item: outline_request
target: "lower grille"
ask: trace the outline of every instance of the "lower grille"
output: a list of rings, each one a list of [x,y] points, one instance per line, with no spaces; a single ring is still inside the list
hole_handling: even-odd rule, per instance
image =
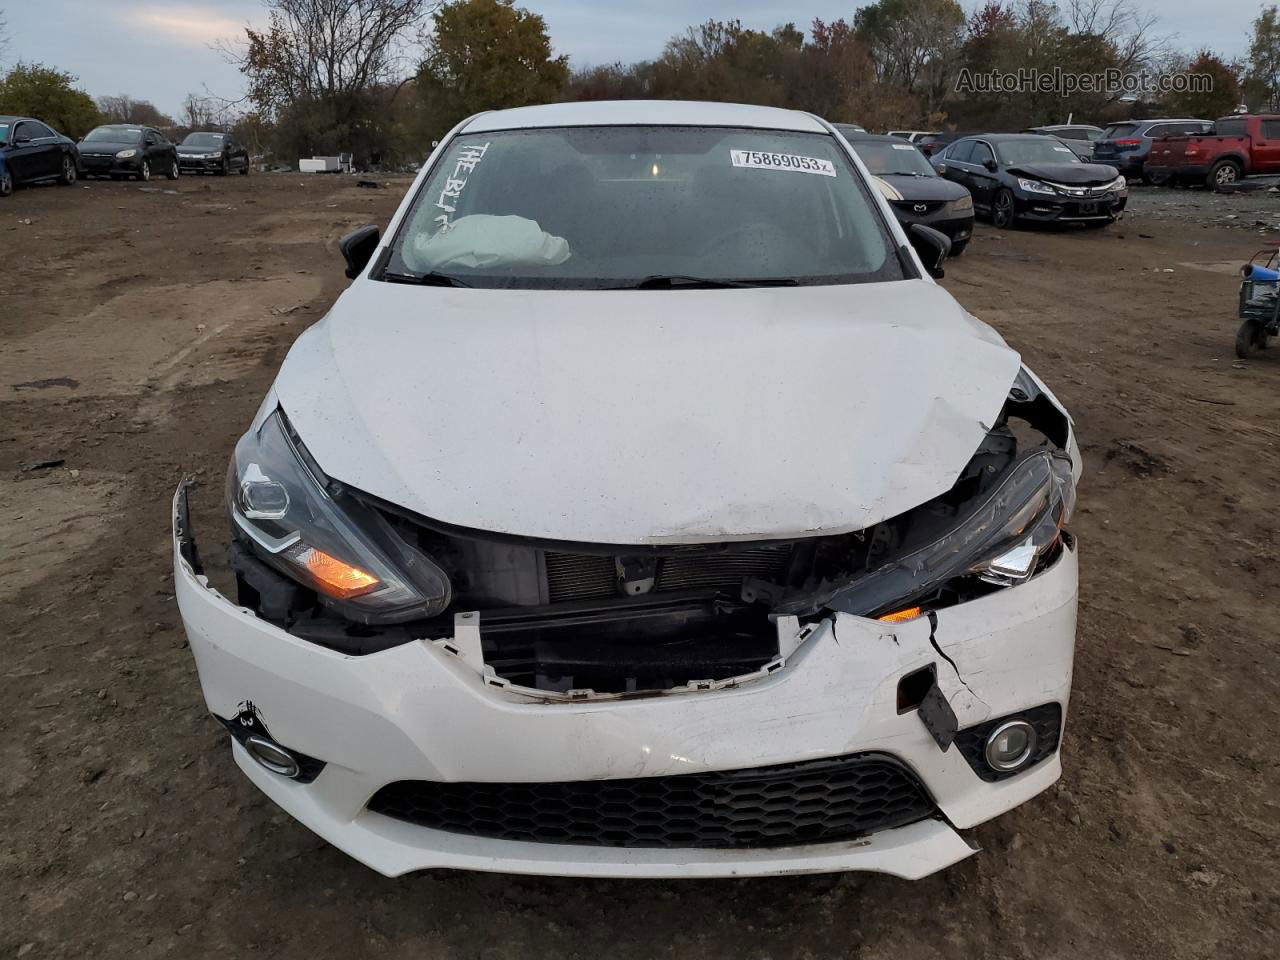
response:
[[[514,841],[620,847],[681,848],[760,848],[845,840],[922,820],[935,813],[935,805],[915,775],[898,760],[883,754],[856,754],[848,756],[751,769],[659,777],[548,783],[440,783],[425,781],[399,781],[381,788],[368,804],[371,811],[429,828]]]
[[[792,544],[781,544],[727,551],[681,553],[657,558],[655,592],[713,588],[737,591],[744,578],[776,579],[784,574],[792,554]],[[598,600],[620,596],[618,571],[613,556],[546,552],[545,561],[549,601],[553,603],[581,600]]]

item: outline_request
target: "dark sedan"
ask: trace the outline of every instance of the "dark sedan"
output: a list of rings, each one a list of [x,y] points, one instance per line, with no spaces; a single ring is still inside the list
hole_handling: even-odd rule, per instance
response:
[[[845,125],[835,124],[873,176],[904,228],[914,223],[920,223],[941,231],[951,239],[951,257],[963,254],[971,237],[974,223],[974,205],[968,190],[939,176],[926,159],[912,144],[900,138],[859,133]]]
[[[936,170],[945,177],[968,188],[978,212],[987,214],[997,228],[1008,228],[1019,222],[1079,222],[1091,227],[1104,227],[1120,217],[1128,201],[1126,180],[1110,166],[1082,162],[1072,150],[1055,139],[1041,135],[985,134],[958,140],[932,159]]]
[[[232,135],[214,132],[191,132],[177,147],[179,162],[184,171],[225,175],[236,169],[243,176],[249,174],[250,161],[247,149],[236,141]]]
[[[54,181],[66,185],[74,183],[79,169],[79,154],[75,143],[39,120],[27,117],[0,116],[0,179],[0,196],[7,195],[17,185]]]
[[[179,177],[179,164],[175,147],[161,132],[153,128],[132,124],[110,124],[97,127],[82,139],[80,149],[83,170],[87,176],[109,176],[114,179],[130,177],[143,181],[150,180],[152,176],[164,176],[171,180]]]

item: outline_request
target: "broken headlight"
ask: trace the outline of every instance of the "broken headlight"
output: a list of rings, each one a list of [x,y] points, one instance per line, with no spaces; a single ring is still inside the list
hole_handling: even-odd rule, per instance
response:
[[[432,561],[399,538],[380,514],[327,480],[295,437],[279,409],[259,427],[246,433],[236,446],[228,476],[227,503],[234,525],[256,555],[271,567],[315,590],[325,602],[339,609],[346,617],[365,623],[387,623],[432,616],[443,611],[450,601],[450,580]]]
[[[838,591],[825,605],[834,609],[864,616],[899,608],[938,590],[950,580],[972,576],[993,584],[1012,585],[1031,578],[1042,556],[1055,547],[1074,505],[1075,491],[1070,459],[1062,454],[1042,449],[1016,464],[998,487],[941,537],[904,553]]]

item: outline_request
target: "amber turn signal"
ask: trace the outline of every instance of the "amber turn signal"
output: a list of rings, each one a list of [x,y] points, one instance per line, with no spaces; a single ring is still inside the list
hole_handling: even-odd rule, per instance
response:
[[[922,615],[923,611],[921,607],[915,606],[888,613],[877,618],[880,622],[893,623],[902,623],[916,618]]]
[[[381,583],[377,577],[313,547],[308,547],[298,560],[314,581],[318,589],[337,599],[347,599],[365,594],[376,588]]]

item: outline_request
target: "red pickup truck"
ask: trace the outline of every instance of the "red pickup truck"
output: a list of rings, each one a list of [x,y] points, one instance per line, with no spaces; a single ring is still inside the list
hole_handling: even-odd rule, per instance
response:
[[[1251,174],[1280,174],[1280,114],[1236,115],[1217,119],[1211,133],[1203,135],[1164,137],[1153,141],[1145,170],[1153,180],[1202,181],[1211,188],[1218,189],[1232,184]]]

